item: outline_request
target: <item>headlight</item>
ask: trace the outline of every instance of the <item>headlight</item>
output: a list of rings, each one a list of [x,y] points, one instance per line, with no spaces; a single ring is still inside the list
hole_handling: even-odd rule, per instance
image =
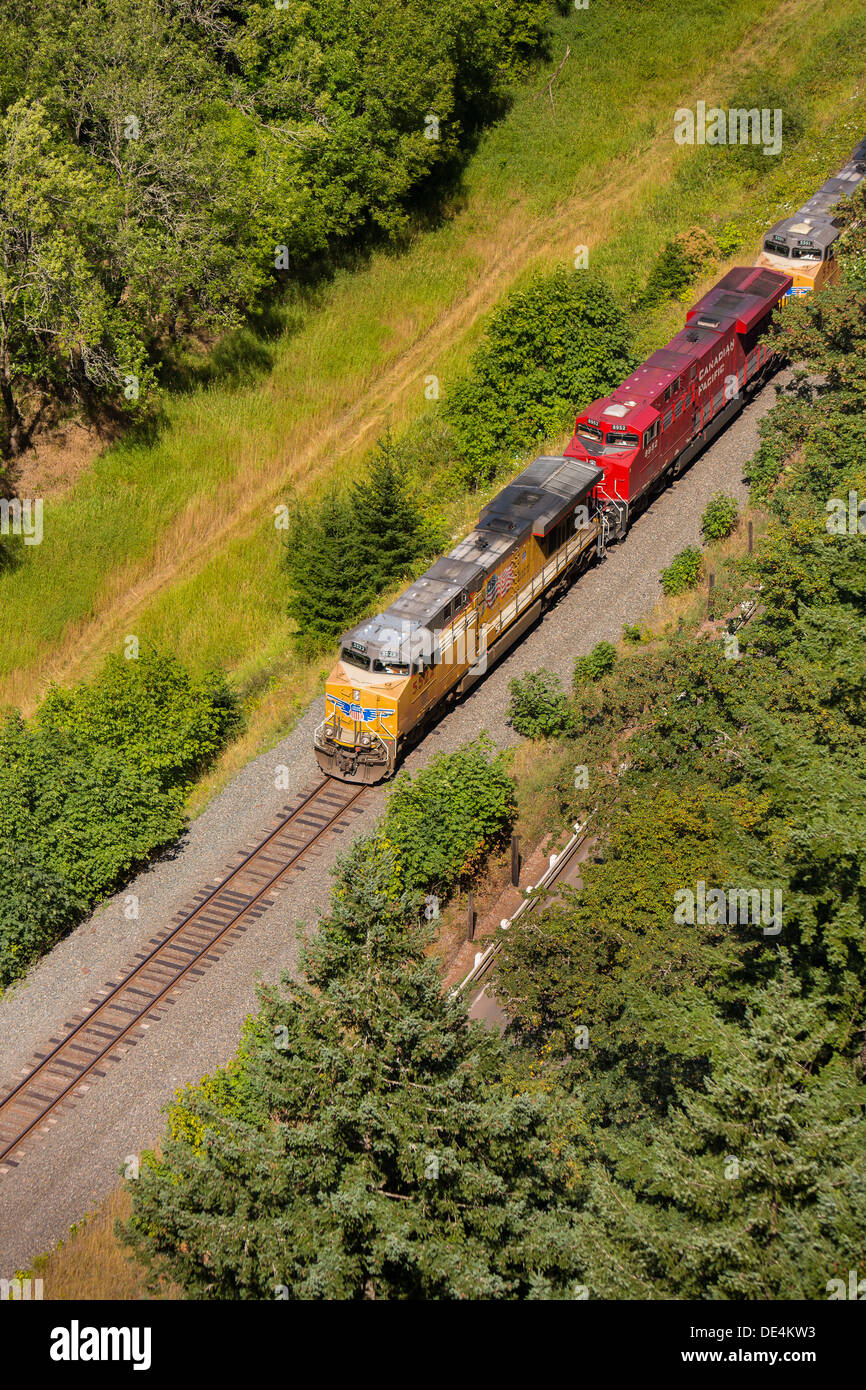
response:
[[[364,746],[369,746],[371,743],[371,736],[366,733],[361,736],[361,744]]]
[[[326,738],[333,739],[336,734],[336,725],[332,723],[326,723],[323,731]]]

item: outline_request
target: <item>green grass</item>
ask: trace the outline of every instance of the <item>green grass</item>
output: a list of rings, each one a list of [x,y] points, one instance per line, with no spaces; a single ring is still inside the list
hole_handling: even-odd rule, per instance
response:
[[[591,264],[624,293],[645,277],[665,238],[697,221],[711,230],[733,212],[755,233],[807,194],[850,149],[866,125],[857,69],[864,21],[854,0],[837,0],[831,11],[810,0],[770,9],[754,0],[687,5],[657,2],[641,6],[595,5],[557,20],[550,58],[516,94],[510,114],[483,136],[447,213],[436,227],[418,231],[401,250],[375,252],[316,289],[291,290],[278,312],[285,328],[277,339],[257,345],[249,332],[219,350],[230,366],[251,344],[272,361],[238,385],[213,383],[167,400],[163,429],[152,443],[126,441],[108,450],[66,496],[46,501],[45,542],[0,582],[4,619],[0,632],[0,699],[31,709],[48,677],[66,681],[87,673],[130,632],[175,649],[195,670],[221,660],[256,701],[244,754],[287,727],[319,681],[318,665],[301,669],[293,663],[273,507],[295,487],[305,490],[354,470],[386,422],[398,429],[425,410],[424,378],[435,372],[444,389],[465,363],[492,305],[537,267],[572,258],[576,244],[589,244]],[[800,75],[811,105],[811,124],[802,146],[785,155],[783,169],[752,184],[729,161],[709,180],[704,162],[671,141],[673,109],[703,99],[723,101],[748,58],[758,59],[784,81]],[[680,326],[682,306],[667,305],[638,324],[639,347],[647,351]],[[477,500],[453,499],[454,527],[475,510]],[[549,101],[546,85],[568,44],[572,50]]]

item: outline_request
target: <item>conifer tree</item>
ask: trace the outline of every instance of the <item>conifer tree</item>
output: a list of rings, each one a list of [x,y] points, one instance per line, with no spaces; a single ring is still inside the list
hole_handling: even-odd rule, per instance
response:
[[[618,1169],[609,1173],[597,1168],[583,1224],[590,1298],[825,1298],[828,1281],[858,1266],[866,1236],[865,1090],[846,1060],[829,1054],[831,1030],[822,1001],[804,1000],[787,966],[765,990],[754,997],[744,1026],[715,1023],[716,1047],[723,1046],[703,1089],[681,1093],[681,1102],[648,1150],[644,1136],[620,1139]]]
[[[360,586],[371,594],[378,593],[407,575],[421,548],[422,525],[417,506],[409,494],[405,474],[400,464],[392,435],[389,430],[378,442],[366,477],[352,489],[351,502],[362,554],[358,578]]]
[[[312,652],[331,643],[363,610],[372,594],[362,575],[361,542],[357,529],[357,518],[349,500],[335,488],[314,502],[296,502],[290,518],[285,545],[284,563],[291,583],[288,611],[298,624],[298,644],[305,652]]]
[[[580,1266],[575,1209],[584,1192],[584,1139],[579,1109],[571,1098],[517,1091],[496,1078],[502,1065],[502,1041],[467,1021],[464,1003],[443,994],[438,964],[424,953],[428,935],[418,927],[419,898],[403,889],[394,852],[380,837],[358,845],[340,867],[332,912],[306,950],[305,981],[266,989],[234,1067],[186,1093],[174,1111],[162,1160],[149,1157],[134,1188],[129,1241],[150,1264],[199,1298],[505,1298],[573,1296]]]

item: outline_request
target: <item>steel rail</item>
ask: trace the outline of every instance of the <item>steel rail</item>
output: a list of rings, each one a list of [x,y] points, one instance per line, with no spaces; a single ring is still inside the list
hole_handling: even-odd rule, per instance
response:
[[[264,884],[238,908],[179,969],[174,962],[166,962],[173,971],[172,978],[149,996],[129,1023],[118,1029],[111,1038],[56,1094],[47,1099],[38,1112],[9,1142],[1,1141],[0,1162],[6,1160],[81,1084],[83,1080],[133,1032],[142,1025],[143,1021],[214,948],[275,886],[322,837],[329,832],[368,790],[366,786],[360,786],[336,808],[334,814],[273,873]],[[320,798],[322,791],[350,785],[327,778],[321,781],[230,873],[174,926],[110,991],[105,997],[78,1022],[0,1101],[0,1119],[18,1100],[19,1106],[24,1093],[47,1074],[52,1064],[98,1021],[101,1014],[110,1008],[163,953],[169,953],[179,934],[192,924],[241,875]]]

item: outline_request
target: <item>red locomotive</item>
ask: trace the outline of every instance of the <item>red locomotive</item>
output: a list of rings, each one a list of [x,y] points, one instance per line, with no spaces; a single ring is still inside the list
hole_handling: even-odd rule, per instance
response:
[[[686,326],[666,346],[653,353],[609,396],[596,401],[577,418],[573,439],[565,450],[566,456],[598,464],[604,473],[594,490],[604,521],[608,540],[623,536],[634,516],[740,411],[748,398],[778,366],[775,355],[758,342],[793,283],[791,277],[770,269],[739,267],[732,270],[687,313]]]

